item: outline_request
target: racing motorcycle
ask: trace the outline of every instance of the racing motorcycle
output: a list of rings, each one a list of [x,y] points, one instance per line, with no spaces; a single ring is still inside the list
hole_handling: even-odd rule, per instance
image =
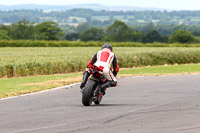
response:
[[[102,84],[103,84],[107,81],[106,80],[103,76],[102,73],[103,75],[103,69],[100,68],[95,66],[90,66],[92,67],[89,67],[90,74],[92,75],[88,80],[84,88],[83,87],[82,96],[82,104],[85,106],[90,106],[92,103],[93,101],[96,105],[100,104],[103,96],[104,95],[100,88]]]

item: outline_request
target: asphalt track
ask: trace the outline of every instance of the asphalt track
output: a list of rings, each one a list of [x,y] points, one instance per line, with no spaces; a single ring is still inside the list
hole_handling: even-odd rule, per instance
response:
[[[163,76],[136,77],[122,78],[118,79],[119,87],[108,89],[106,96],[104,97],[101,106],[96,106],[84,107],[81,103],[81,94],[79,91],[79,86],[77,85],[71,88],[57,90],[28,96],[24,96],[5,100],[0,100],[0,133],[103,133],[180,133],[200,133],[200,75],[196,74],[197,75],[185,75]]]

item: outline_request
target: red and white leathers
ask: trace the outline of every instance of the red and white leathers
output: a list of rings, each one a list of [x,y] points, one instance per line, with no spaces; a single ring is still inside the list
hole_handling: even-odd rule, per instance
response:
[[[102,69],[103,69],[103,75],[106,79],[110,81],[114,81],[117,82],[117,79],[114,77],[116,76],[118,71],[119,71],[119,67],[117,61],[117,59],[113,52],[109,49],[107,48],[105,48],[101,50],[96,53],[88,64],[88,66],[93,65],[94,65]],[[111,64],[112,62],[114,71],[112,73],[111,68]]]

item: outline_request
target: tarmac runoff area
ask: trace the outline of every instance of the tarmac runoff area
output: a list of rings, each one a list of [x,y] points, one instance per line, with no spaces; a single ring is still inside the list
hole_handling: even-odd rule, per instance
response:
[[[83,106],[81,102],[81,94],[78,84],[66,87],[59,88],[47,91],[10,98],[0,100],[0,133],[78,133],[154,133],[200,133],[200,74],[192,74],[188,75],[148,76],[119,78],[118,81],[118,86],[115,88],[109,88],[103,98],[101,105],[97,106],[93,105],[89,107]]]

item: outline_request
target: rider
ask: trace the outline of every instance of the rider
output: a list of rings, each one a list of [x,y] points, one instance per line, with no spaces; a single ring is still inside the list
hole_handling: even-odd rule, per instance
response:
[[[105,88],[112,87],[116,87],[117,85],[117,81],[116,76],[119,70],[118,61],[117,63],[117,58],[113,52],[112,51],[112,45],[110,43],[106,43],[102,45],[102,49],[95,54],[94,55],[92,59],[89,62],[85,72],[84,71],[83,77],[82,84],[81,82],[80,88],[82,89],[85,85],[90,75],[89,71],[89,67],[93,65],[98,67],[102,69],[103,69],[103,76],[108,80],[101,86],[101,90],[105,95]],[[113,66],[113,73],[111,70],[111,62]]]

